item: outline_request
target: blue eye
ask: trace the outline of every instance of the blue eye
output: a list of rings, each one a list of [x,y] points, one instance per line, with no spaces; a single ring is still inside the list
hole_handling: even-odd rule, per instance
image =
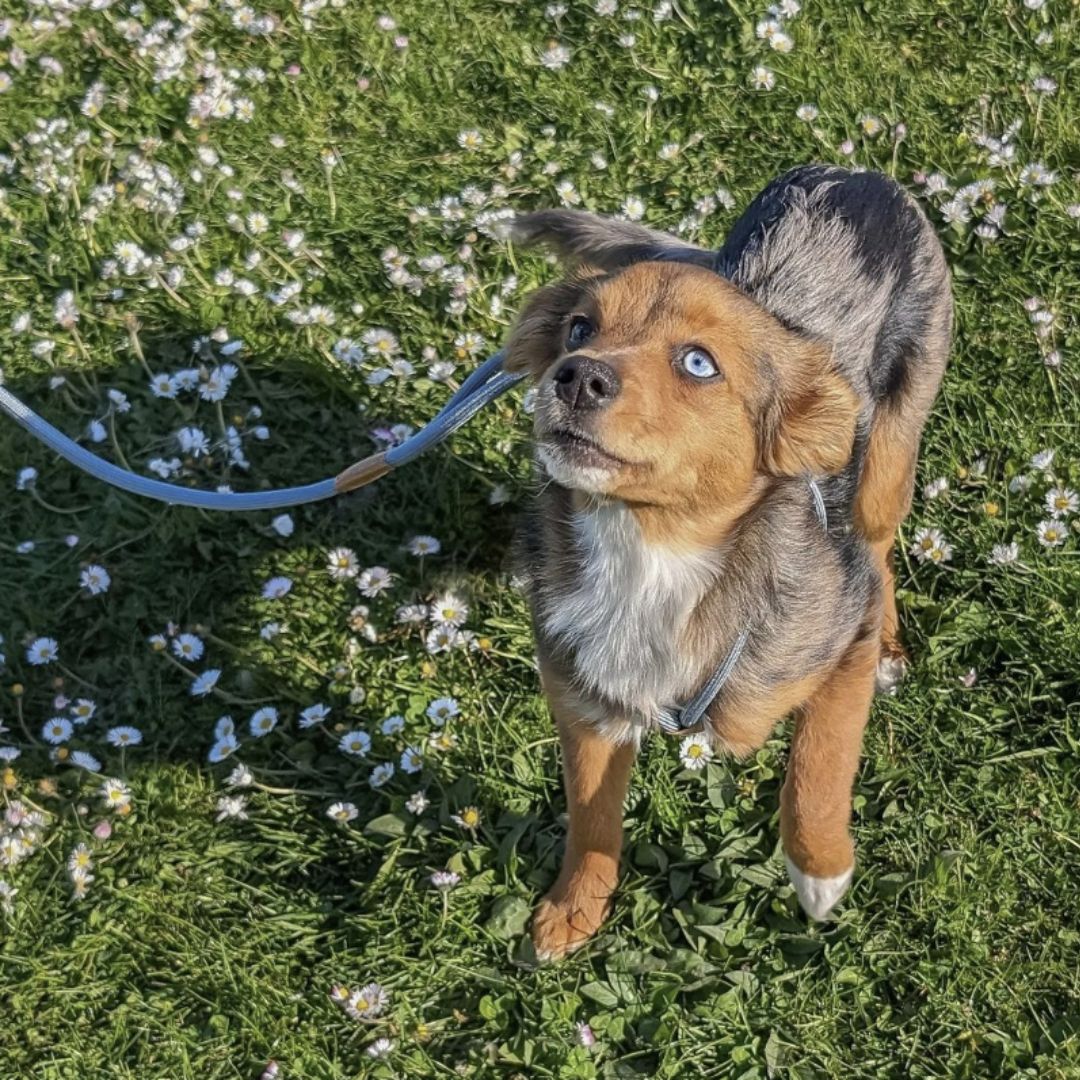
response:
[[[571,350],[585,343],[594,333],[594,327],[590,320],[583,316],[575,316],[571,321],[567,338],[567,345]]]
[[[683,370],[689,375],[697,379],[705,380],[713,378],[720,374],[720,370],[712,358],[705,350],[698,347],[690,347],[680,357],[679,362]]]

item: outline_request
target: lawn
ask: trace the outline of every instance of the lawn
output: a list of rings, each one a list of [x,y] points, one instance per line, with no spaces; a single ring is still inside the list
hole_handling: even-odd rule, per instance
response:
[[[426,421],[471,368],[501,342],[523,297],[557,270],[504,239],[514,209],[567,204],[631,217],[715,245],[766,180],[795,164],[820,159],[885,170],[906,184],[938,227],[954,270],[958,325],[952,363],[925,438],[915,506],[900,538],[900,608],[915,667],[899,695],[876,702],[856,790],[857,878],[835,921],[815,925],[801,914],[778,853],[778,797],[788,741],[784,728],[751,760],[684,769],[673,741],[645,745],[628,802],[624,878],[611,919],[591,946],[559,965],[536,966],[526,932],[530,909],[555,875],[563,830],[557,746],[538,685],[527,613],[508,564],[515,517],[530,491],[528,397],[515,391],[426,458],[363,492],[286,514],[216,515],[138,500],[77,474],[0,417],[0,765],[7,816],[0,832],[0,1074],[6,1079],[278,1080],[368,1077],[1080,1077],[1080,536],[1071,489],[1080,488],[1077,300],[1080,288],[1080,7],[1064,0],[806,2],[772,16],[744,0],[516,2],[284,3],[0,1],[0,347],[6,384],[103,457],[185,484],[246,490],[319,480]],[[910,551],[917,528],[939,528],[945,561],[919,561]]]

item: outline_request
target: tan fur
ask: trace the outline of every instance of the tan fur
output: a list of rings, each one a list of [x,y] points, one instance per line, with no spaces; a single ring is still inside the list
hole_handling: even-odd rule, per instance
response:
[[[850,869],[854,860],[854,848],[848,829],[851,807],[851,789],[858,766],[862,736],[869,714],[878,659],[877,633],[855,642],[843,660],[797,713],[785,783],[781,795],[781,834],[786,855],[804,872],[819,878],[831,878]]]
[[[577,948],[596,932],[608,912],[611,896],[617,884],[621,850],[623,805],[635,752],[630,744],[617,745],[602,735],[592,724],[583,721],[573,698],[551,670],[543,670],[542,678],[549,705],[558,727],[564,762],[564,780],[569,812],[569,826],[565,856],[558,879],[536,911],[532,930],[536,952],[542,959],[558,956]]]

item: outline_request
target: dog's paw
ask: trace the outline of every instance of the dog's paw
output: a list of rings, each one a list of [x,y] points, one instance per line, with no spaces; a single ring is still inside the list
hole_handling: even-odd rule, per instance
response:
[[[608,913],[609,903],[606,897],[584,897],[569,895],[555,900],[550,893],[538,906],[534,915],[532,929],[532,939],[537,958],[542,962],[559,960],[581,947],[596,933]]]
[[[891,696],[895,696],[910,667],[910,663],[904,651],[885,651],[881,656],[877,664],[875,684],[877,693]]]
[[[795,889],[802,909],[812,918],[818,921],[824,920],[848,890],[853,876],[853,867],[838,875],[826,878],[815,877],[801,871],[785,854],[785,861],[790,879]]]

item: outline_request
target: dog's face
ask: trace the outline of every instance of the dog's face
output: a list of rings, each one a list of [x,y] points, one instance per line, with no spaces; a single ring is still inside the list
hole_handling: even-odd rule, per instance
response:
[[[650,506],[709,507],[735,503],[762,474],[826,473],[842,467],[850,455],[857,405],[852,388],[830,368],[828,354],[820,345],[789,331],[727,281],[705,268],[681,262],[647,260],[609,271],[583,269],[563,282],[538,290],[527,304],[508,343],[508,368],[531,372],[538,390],[535,424],[538,457],[552,479],[567,488]]]

